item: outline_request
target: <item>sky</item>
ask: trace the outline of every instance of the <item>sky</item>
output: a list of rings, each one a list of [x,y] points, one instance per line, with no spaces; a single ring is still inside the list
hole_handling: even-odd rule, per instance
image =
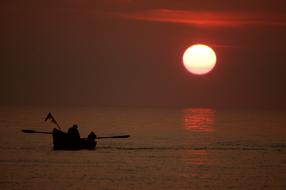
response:
[[[1,87],[0,106],[39,106],[43,105],[64,106],[74,105],[85,106],[128,106],[171,107],[258,108],[286,108],[285,70],[286,40],[286,1],[281,0],[170,0],[43,0],[2,0],[0,4],[0,21],[1,25],[0,38],[0,83]],[[203,76],[192,75],[183,67],[182,56],[186,48],[196,43],[203,43],[212,47],[217,52],[217,65],[211,73]]]

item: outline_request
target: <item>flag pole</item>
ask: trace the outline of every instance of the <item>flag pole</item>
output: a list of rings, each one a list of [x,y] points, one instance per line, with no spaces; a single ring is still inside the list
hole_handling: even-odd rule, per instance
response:
[[[56,124],[59,130],[60,129],[61,131],[61,128],[57,122]]]

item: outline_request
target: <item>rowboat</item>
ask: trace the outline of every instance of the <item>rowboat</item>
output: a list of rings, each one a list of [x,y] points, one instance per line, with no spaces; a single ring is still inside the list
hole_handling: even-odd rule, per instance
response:
[[[80,149],[94,150],[96,147],[97,141],[95,141],[95,138],[81,138],[77,140],[71,139],[69,135],[66,133],[58,129],[54,128],[52,132],[53,140],[53,149],[56,150],[82,150]]]
[[[33,133],[41,134],[45,134],[52,135],[53,139],[53,149],[56,150],[83,150],[81,149],[94,150],[96,147],[97,143],[96,139],[113,139],[124,138],[128,138],[131,136],[129,135],[106,136],[103,136],[97,137],[95,133],[93,132],[90,133],[87,138],[75,138],[69,134],[59,129],[54,128],[52,132],[44,131],[37,131],[29,129],[22,129],[23,134],[24,133],[30,133],[35,134]]]

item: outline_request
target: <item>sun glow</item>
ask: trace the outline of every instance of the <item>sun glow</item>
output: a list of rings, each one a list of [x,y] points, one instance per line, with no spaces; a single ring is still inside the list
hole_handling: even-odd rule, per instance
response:
[[[186,69],[190,72],[197,75],[201,75],[206,74],[211,71],[214,67],[216,63],[216,55],[213,49],[206,45],[202,44],[197,44],[188,48],[185,52],[183,56],[183,62]]]

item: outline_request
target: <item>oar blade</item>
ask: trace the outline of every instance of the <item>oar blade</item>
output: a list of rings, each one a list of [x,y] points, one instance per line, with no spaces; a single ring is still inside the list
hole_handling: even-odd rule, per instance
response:
[[[28,129],[22,129],[22,132],[25,133],[35,133],[48,134],[52,134],[52,132],[41,131],[37,131]]]
[[[114,136],[111,138],[129,138],[131,136],[129,135],[122,135],[118,136]]]
[[[25,133],[35,133],[35,131],[33,130],[26,129],[22,129],[22,132]]]
[[[121,135],[117,136],[113,136],[101,137],[97,137],[97,139],[101,139],[112,138],[128,138],[131,136],[129,135]]]

